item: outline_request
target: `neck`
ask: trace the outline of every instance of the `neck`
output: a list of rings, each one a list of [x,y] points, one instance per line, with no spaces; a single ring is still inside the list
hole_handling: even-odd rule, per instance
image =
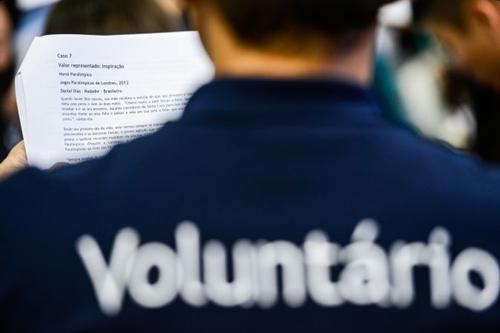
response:
[[[259,55],[250,55],[247,57],[243,55],[236,58],[238,62],[225,62],[216,66],[216,77],[256,77],[274,79],[329,78],[342,79],[347,80],[362,86],[368,86],[371,82],[372,77],[371,72],[371,61],[366,61],[361,65],[352,59],[346,59],[346,61],[337,61],[330,59],[323,61],[310,61],[307,59],[297,59],[265,54]]]
[[[366,39],[348,51],[338,51],[331,48],[328,52],[294,53],[290,54],[256,49],[231,43],[221,46],[219,40],[218,47],[212,49],[211,56],[216,68],[216,76],[220,78],[249,77],[272,79],[304,79],[309,78],[340,79],[350,81],[355,84],[365,87],[371,85],[374,53],[374,43],[373,32],[367,34]]]

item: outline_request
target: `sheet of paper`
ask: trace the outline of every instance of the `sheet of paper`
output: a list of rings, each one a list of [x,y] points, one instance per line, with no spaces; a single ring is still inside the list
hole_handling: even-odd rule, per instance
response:
[[[101,156],[106,153],[115,145],[153,132],[169,121],[179,119],[188,99],[197,88],[211,79],[213,75],[213,68],[202,46],[197,32],[178,32],[174,33],[117,36],[56,35],[38,38],[34,41],[18,73],[16,80],[16,93],[19,106],[21,123],[30,165],[48,169],[57,163],[76,163]]]

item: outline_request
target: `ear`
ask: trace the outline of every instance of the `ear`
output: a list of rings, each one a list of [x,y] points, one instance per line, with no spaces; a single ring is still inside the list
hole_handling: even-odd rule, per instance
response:
[[[500,1],[496,0],[475,0],[471,1],[469,10],[472,14],[471,19],[476,23],[487,31],[493,36],[496,37],[497,42],[500,44]]]

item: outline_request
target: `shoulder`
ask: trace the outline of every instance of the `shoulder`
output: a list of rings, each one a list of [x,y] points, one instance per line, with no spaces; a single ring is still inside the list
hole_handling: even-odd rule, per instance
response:
[[[479,223],[483,220],[496,220],[500,225],[500,166],[488,164],[467,153],[455,150],[443,143],[431,141],[408,132],[396,130],[388,133],[388,152],[398,152],[389,158],[389,163],[394,163],[401,171],[402,177],[407,177],[421,190],[421,194],[429,196],[425,202],[435,201],[436,212],[440,210],[451,216],[461,214],[463,218]],[[455,218],[460,221],[460,215]]]
[[[380,149],[380,153],[397,153],[399,158],[409,162],[415,163],[416,166],[437,171],[447,171],[448,175],[454,172],[466,172],[473,176],[486,179],[490,177],[500,180],[500,166],[485,163],[478,158],[466,152],[454,148],[442,141],[428,139],[414,132],[401,128],[386,123],[386,126],[380,128],[380,136],[385,147]]]

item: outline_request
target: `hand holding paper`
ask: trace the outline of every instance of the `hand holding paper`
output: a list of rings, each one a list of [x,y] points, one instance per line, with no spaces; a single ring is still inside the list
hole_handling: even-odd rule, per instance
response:
[[[180,32],[176,33],[112,36],[55,35],[39,38],[35,40],[19,71],[16,80],[16,92],[22,128],[30,165],[46,169],[58,163],[76,163],[104,155],[115,145],[154,132],[167,122],[180,118],[189,97],[200,86],[210,80],[213,74],[213,68],[202,47],[197,32]]]
[[[0,163],[0,181],[4,180],[16,173],[27,167],[28,164],[27,159],[24,142],[20,142],[19,144],[14,147],[8,156],[4,161]]]

